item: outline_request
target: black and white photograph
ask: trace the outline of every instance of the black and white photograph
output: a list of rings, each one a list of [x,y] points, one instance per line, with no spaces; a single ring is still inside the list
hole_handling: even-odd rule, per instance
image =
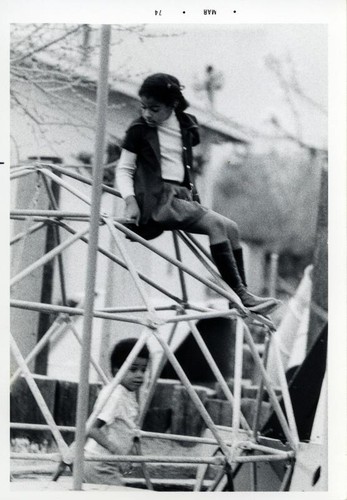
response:
[[[336,412],[331,407],[328,321],[330,317],[331,255],[332,247],[331,206],[331,161],[330,87],[328,22],[224,23],[218,8],[201,9],[203,23],[167,22],[159,2],[150,22],[116,22],[113,15],[108,24],[76,22],[11,22],[9,27],[10,189],[10,315],[9,488],[12,495],[40,492],[64,494],[76,490],[98,495],[132,493],[138,498],[151,492],[236,493],[306,493],[330,494],[333,462],[329,429]],[[334,346],[343,334],[335,314],[333,324]],[[334,385],[334,396],[345,410],[346,398]],[[237,16],[239,2],[229,15]],[[340,436],[345,445],[345,428]]]

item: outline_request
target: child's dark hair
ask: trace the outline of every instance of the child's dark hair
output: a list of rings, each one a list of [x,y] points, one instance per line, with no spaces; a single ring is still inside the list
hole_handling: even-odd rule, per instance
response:
[[[127,338],[129,339],[124,339],[117,343],[113,349],[110,359],[111,370],[120,368],[121,367],[131,351],[138,340],[137,338]],[[140,351],[138,357],[149,359],[149,350],[145,344]]]
[[[181,91],[182,87],[178,79],[171,75],[163,73],[156,73],[146,78],[139,89],[139,96],[147,97],[151,97],[168,106],[173,107],[176,103],[176,111],[183,111],[189,106]]]

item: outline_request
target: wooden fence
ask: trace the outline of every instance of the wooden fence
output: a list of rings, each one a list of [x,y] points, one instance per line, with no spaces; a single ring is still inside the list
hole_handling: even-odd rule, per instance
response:
[[[160,379],[142,428],[149,431],[198,436],[205,429],[205,425],[188,395],[186,390],[179,381]],[[58,426],[75,426],[78,383],[54,379],[44,376],[36,375],[35,380]],[[15,423],[45,424],[44,419],[32,395],[24,378],[19,378],[12,387],[10,406],[10,421]],[[232,410],[217,382],[213,388],[200,386],[194,386],[201,400],[215,423],[219,425],[232,426]],[[251,380],[244,380],[242,387],[242,411],[251,424],[253,416],[257,388],[251,384]],[[32,442],[52,441],[52,434],[48,431],[38,431],[19,429],[11,429],[11,437],[26,437]],[[90,414],[102,384],[89,384],[89,414]],[[265,422],[270,412],[269,404],[265,401],[262,406],[261,422]],[[74,437],[74,433],[64,431],[66,442],[71,443]],[[229,381],[230,390],[233,390],[233,381]]]

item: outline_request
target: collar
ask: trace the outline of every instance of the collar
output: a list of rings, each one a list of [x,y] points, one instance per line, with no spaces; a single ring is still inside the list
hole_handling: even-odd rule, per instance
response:
[[[193,119],[193,115],[187,114],[189,113],[175,111],[176,116],[180,124],[181,128],[188,129],[194,128],[198,128],[196,121]]]

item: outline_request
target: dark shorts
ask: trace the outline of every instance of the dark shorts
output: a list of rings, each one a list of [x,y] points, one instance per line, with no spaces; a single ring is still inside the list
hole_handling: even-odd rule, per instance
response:
[[[164,188],[161,197],[151,215],[151,218],[148,223],[137,226],[133,224],[126,224],[127,227],[139,235],[148,240],[158,237],[164,230],[185,230],[189,231],[189,227],[207,213],[208,209],[204,207],[197,201],[193,201],[191,191],[187,188],[175,182],[164,182]]]
[[[193,201],[191,191],[187,188],[176,183],[164,182],[164,188],[163,193],[156,207],[153,211],[151,217],[151,222],[158,224],[164,229],[168,230],[181,229],[186,229],[192,224],[201,218],[209,210],[196,201]]]

